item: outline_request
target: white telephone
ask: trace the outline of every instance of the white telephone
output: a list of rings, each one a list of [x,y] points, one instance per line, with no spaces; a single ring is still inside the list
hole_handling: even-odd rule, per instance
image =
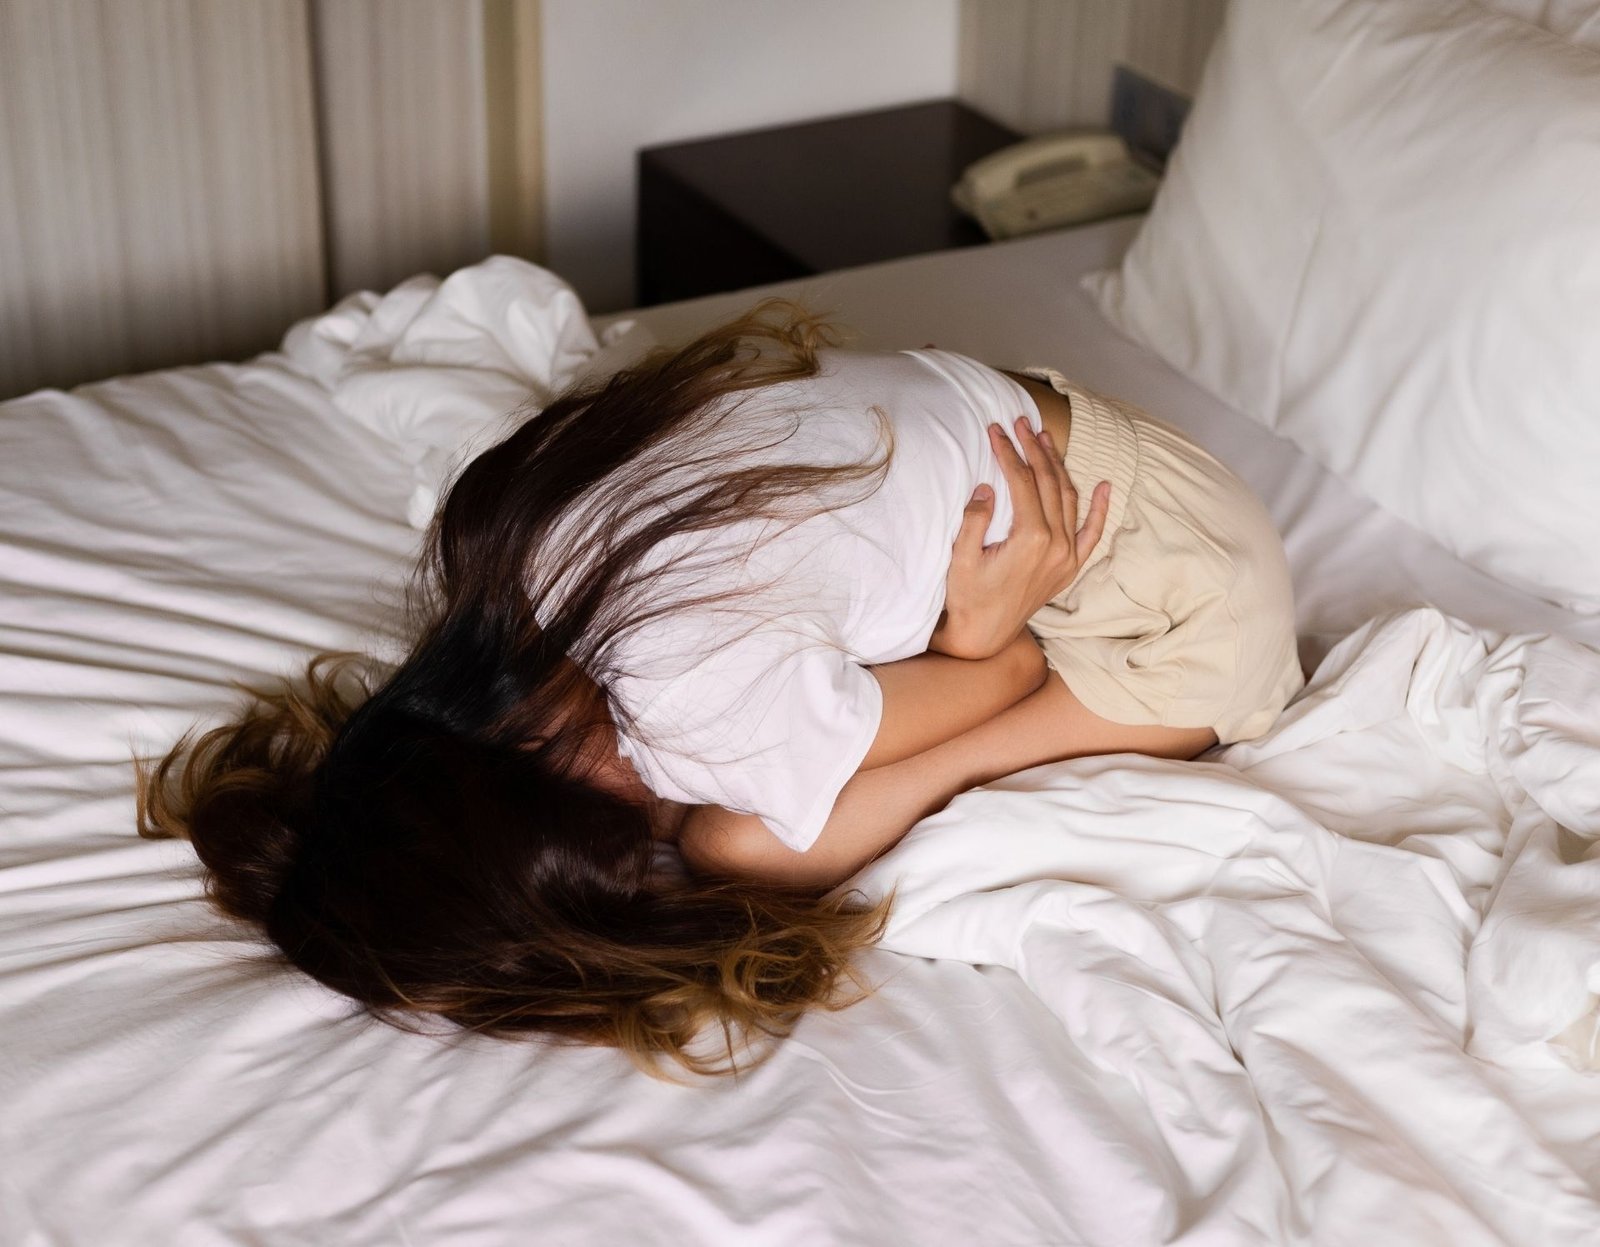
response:
[[[968,167],[950,194],[958,209],[976,218],[991,238],[1000,239],[1144,209],[1153,200],[1160,176],[1134,161],[1122,138],[1109,133],[1079,133],[1037,137],[998,151]]]

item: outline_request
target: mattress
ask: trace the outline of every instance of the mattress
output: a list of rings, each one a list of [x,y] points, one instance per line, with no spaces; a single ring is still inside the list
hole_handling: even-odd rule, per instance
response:
[[[1574,1242],[1600,1233],[1600,1076],[1585,1067],[1581,1019],[1554,1045],[1529,1018],[1577,989],[1550,970],[1588,954],[1525,922],[1562,875],[1540,853],[1581,868],[1599,752],[1562,710],[1562,690],[1591,688],[1600,621],[1570,616],[1485,579],[1110,331],[1078,290],[1077,276],[1119,254],[1135,225],[1127,221],[835,274],[782,288],[850,324],[864,346],[935,344],[1001,365],[1047,364],[1187,429],[1259,490],[1284,533],[1296,579],[1304,658],[1325,672],[1286,729],[1257,750],[1190,767],[1125,759],[1056,764],[960,798],[854,882],[868,892],[899,885],[906,903],[889,943],[861,959],[874,994],[845,1011],[812,1013],[766,1063],[733,1079],[679,1085],[642,1076],[612,1051],[397,1032],[366,1022],[208,909],[188,846],[134,835],[130,754],[155,752],[234,701],[237,685],[291,672],[315,649],[396,649],[405,634],[400,587],[418,536],[404,521],[416,457],[341,411],[326,384],[290,355],[131,377],[0,406],[0,1052],[0,1241],[9,1244],[577,1244]],[[747,292],[629,314],[663,342],[681,338],[746,305]],[[1573,923],[1600,914],[1578,885],[1561,893]],[[1474,963],[1482,931],[1504,935]]]

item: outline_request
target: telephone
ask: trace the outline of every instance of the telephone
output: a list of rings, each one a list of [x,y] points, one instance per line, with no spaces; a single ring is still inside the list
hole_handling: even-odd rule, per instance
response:
[[[991,238],[1001,239],[1148,208],[1160,181],[1158,174],[1135,162],[1122,138],[1110,133],[1072,133],[1033,138],[991,154],[969,166],[951,192],[952,202],[963,212],[976,218]]]

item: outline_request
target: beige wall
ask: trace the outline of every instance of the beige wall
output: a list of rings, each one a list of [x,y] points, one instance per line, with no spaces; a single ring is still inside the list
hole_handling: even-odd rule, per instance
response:
[[[637,150],[641,147],[955,95],[959,0],[561,0],[543,0],[548,261],[597,312],[621,310],[633,304]]]
[[[1027,133],[1108,124],[1112,68],[1122,62],[1171,88],[1192,97],[1208,50],[1222,19],[1227,0],[962,0],[959,82],[962,97],[1003,122]]]

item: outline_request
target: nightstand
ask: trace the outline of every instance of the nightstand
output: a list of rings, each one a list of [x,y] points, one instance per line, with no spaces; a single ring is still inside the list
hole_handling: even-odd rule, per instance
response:
[[[642,306],[742,288],[913,254],[987,242],[981,228],[951,207],[948,190],[968,164],[1023,137],[956,100],[943,100],[640,150],[638,168],[637,299]]]

